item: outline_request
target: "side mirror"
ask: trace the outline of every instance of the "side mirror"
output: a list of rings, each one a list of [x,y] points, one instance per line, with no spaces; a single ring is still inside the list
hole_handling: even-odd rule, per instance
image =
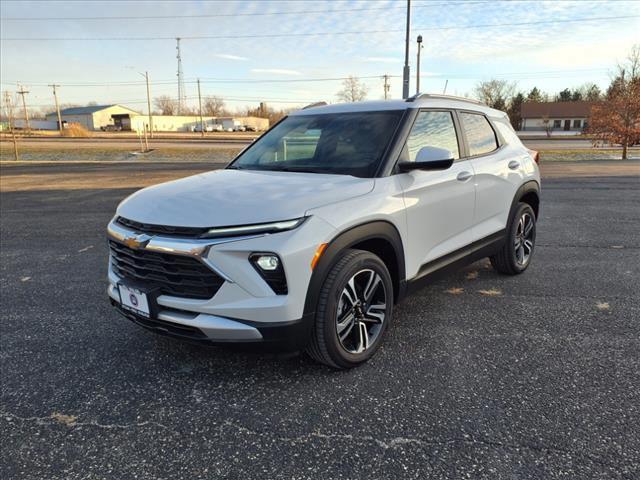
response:
[[[445,170],[451,167],[454,161],[452,152],[446,149],[430,146],[424,146],[417,153],[415,162],[399,162],[398,165],[400,172],[408,172],[414,170]]]

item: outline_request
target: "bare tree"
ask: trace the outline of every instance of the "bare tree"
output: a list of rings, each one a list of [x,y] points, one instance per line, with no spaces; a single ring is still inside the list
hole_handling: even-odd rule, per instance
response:
[[[505,80],[491,79],[493,80],[479,82],[474,89],[475,96],[481,101],[492,108],[505,111],[509,106],[510,100],[514,95],[516,84]]]
[[[212,116],[216,117],[221,116],[226,116],[227,113],[224,100],[220,97],[214,96],[208,96],[203,101],[203,113],[208,116]]]
[[[601,100],[602,94],[599,87],[594,83],[590,83],[588,82],[579,87],[576,91],[580,93],[582,100],[593,102]]]
[[[343,81],[343,88],[337,94],[338,100],[345,102],[358,102],[366,99],[368,92],[368,88],[361,82],[359,78],[352,76],[350,76]]]
[[[167,95],[162,95],[154,99],[154,105],[161,115],[175,115],[177,112],[178,102],[174,99]]]
[[[254,108],[248,108],[244,111],[238,113],[241,116],[251,116],[263,118],[267,118],[269,120],[269,124],[272,125],[276,123],[285,116],[292,111],[297,109],[288,109],[276,110],[271,107],[267,106],[267,103],[261,102],[258,107]]]
[[[602,141],[622,146],[622,159],[626,160],[628,147],[640,142],[640,44],[634,46],[626,62],[618,66],[618,71],[607,92],[605,100],[593,106],[588,127],[586,131],[594,136],[595,141]]]

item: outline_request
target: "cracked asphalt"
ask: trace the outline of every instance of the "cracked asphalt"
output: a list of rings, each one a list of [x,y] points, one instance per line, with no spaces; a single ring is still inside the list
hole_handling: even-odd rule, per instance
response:
[[[379,353],[368,364],[348,372],[334,372],[302,356],[196,346],[147,333],[121,317],[109,306],[105,292],[107,256],[104,229],[118,202],[134,189],[79,182],[72,188],[58,187],[5,191],[1,195],[1,286],[0,361],[2,379],[0,413],[1,479],[179,479],[183,478],[274,479],[634,479],[640,477],[640,293],[640,176],[563,176],[545,180],[537,249],[530,270],[518,277],[498,276],[483,260],[428,286],[396,308],[394,322]],[[191,167],[179,166],[174,171],[181,176]],[[14,173],[3,166],[3,182]]]

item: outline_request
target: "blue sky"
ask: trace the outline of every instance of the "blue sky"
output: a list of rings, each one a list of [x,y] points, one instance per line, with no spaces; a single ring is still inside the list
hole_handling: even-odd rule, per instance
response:
[[[349,75],[363,77],[372,100],[383,97],[382,74],[391,74],[392,97],[401,97],[401,76],[404,57],[405,0],[355,1],[152,1],[36,2],[3,0],[0,6],[2,18],[1,81],[3,90],[14,90],[18,81],[31,90],[27,100],[33,105],[52,105],[51,89],[45,84],[61,83],[59,94],[61,103],[122,103],[143,111],[146,92],[137,72],[148,70],[152,81],[152,95],[177,95],[175,45],[174,37],[223,36],[228,38],[182,40],[183,67],[189,102],[195,104],[195,78],[203,78],[202,95],[221,95],[232,108],[253,105],[262,98],[275,107],[286,107],[320,100],[335,101],[340,81],[310,82],[306,79],[343,77]],[[416,0],[412,1],[411,90],[415,91],[415,37],[421,33],[424,38],[421,91],[441,92],[448,78],[447,93],[463,95],[471,92],[477,81],[494,77],[516,81],[522,91],[536,86],[551,93],[590,81],[605,88],[617,61],[623,60],[634,43],[640,43],[640,1],[546,1]],[[625,18],[585,22],[473,27],[485,25],[583,19],[598,17],[621,17]],[[98,17],[90,20],[18,20],[14,17]],[[107,37],[169,37],[161,40],[83,40]],[[246,38],[250,35],[285,35],[294,33],[308,36]],[[9,40],[16,38],[62,38],[74,40]],[[339,32],[380,32],[361,34],[343,34]],[[132,18],[142,16],[169,17],[148,19]],[[108,20],[104,16],[129,18]],[[256,15],[282,12],[291,14]]]

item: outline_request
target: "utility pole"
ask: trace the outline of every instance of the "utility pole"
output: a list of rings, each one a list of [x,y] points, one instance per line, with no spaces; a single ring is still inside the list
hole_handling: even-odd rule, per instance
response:
[[[27,110],[26,106],[25,95],[29,93],[29,91],[25,90],[23,86],[19,88],[21,89],[16,92],[22,97],[22,101],[24,116],[26,124],[26,128],[29,135],[31,132],[30,124]]]
[[[417,40],[417,59],[416,82],[416,94],[420,94],[420,61],[422,45],[422,35],[418,35]]]
[[[443,91],[443,95],[447,93],[446,92],[448,84],[448,79],[446,79],[445,85]]]
[[[200,124],[201,132],[201,136],[205,136],[202,108],[201,93],[200,84],[200,80],[198,77],[197,82],[198,95],[199,107]]]
[[[409,92],[410,72],[409,63],[410,29],[410,0],[407,0],[407,8],[406,27],[405,50],[405,60],[403,72],[403,99],[407,99],[409,96]]]
[[[150,137],[153,138],[153,123],[151,107],[150,92],[148,70],[147,72],[146,70],[144,75],[146,80],[147,99],[148,109],[148,118]]]
[[[184,108],[185,92],[185,88],[183,74],[181,58],[181,53],[180,42],[181,38],[176,38],[177,44],[176,49],[177,67],[178,89],[178,115],[180,115]]]
[[[13,108],[12,103],[9,92],[5,90],[5,104],[9,121],[9,127],[10,133],[12,137],[14,149],[14,153],[15,161],[19,161],[19,156],[15,131],[13,126],[14,122],[13,115]]]
[[[53,92],[57,114],[59,130],[61,136],[63,133],[63,127],[60,110],[58,101],[57,92],[56,88],[60,86],[61,85],[51,84],[52,85],[47,85],[53,88]]]
[[[382,77],[384,80],[384,87],[383,85],[384,91],[384,99],[387,100],[388,98],[388,93],[390,89],[389,80],[389,76],[390,75],[386,74]]]

